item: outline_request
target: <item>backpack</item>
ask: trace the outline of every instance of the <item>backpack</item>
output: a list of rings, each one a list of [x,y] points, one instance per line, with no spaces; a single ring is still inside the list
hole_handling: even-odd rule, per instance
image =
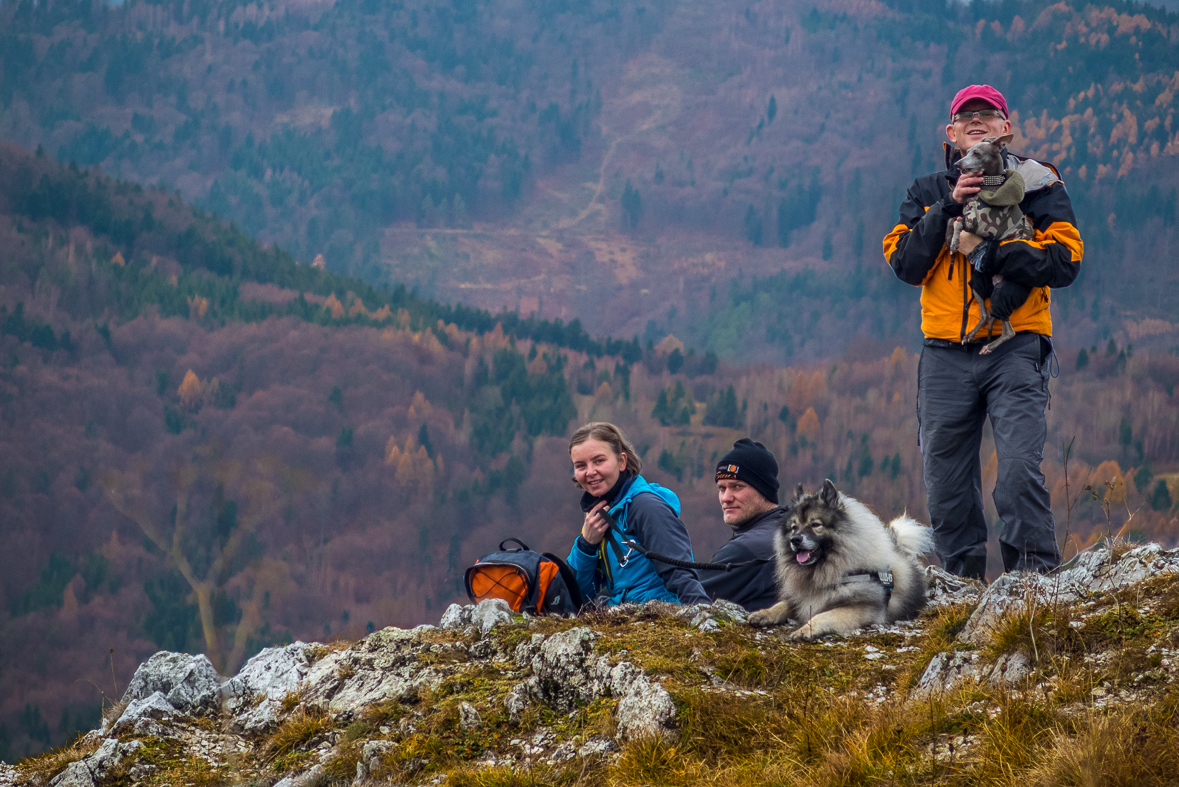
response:
[[[498,598],[506,601],[514,612],[526,612],[533,615],[556,614],[576,614],[583,604],[575,574],[565,561],[553,554],[532,552],[527,545],[515,538],[508,538],[499,545],[499,551],[484,555],[466,571],[464,581],[466,593],[474,605],[488,598]],[[518,549],[506,549],[509,542],[518,545]]]

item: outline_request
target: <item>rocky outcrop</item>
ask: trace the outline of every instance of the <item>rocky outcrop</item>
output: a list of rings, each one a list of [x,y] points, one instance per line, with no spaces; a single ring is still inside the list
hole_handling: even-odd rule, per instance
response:
[[[159,652],[138,668],[115,715],[41,770],[0,765],[0,786],[103,787],[119,784],[191,782],[186,767],[291,787],[334,782],[427,784],[438,779],[437,752],[471,750],[485,766],[559,765],[587,758],[609,757],[635,739],[663,738],[671,744],[683,734],[679,707],[690,701],[672,693],[687,687],[693,702],[763,702],[773,693],[743,682],[765,673],[767,660],[801,665],[805,682],[824,672],[824,654],[843,654],[829,665],[861,665],[866,681],[847,695],[878,704],[896,699],[909,704],[952,695],[965,684],[1019,690],[1043,679],[1042,663],[1025,647],[998,648],[994,642],[1018,616],[1071,604],[1074,627],[1108,611],[1111,593],[1158,576],[1179,575],[1179,553],[1152,546],[1087,552],[1056,575],[1008,574],[987,587],[928,568],[929,606],[947,612],[805,646],[785,640],[785,629],[748,629],[743,608],[726,602],[686,607],[655,603],[607,608],[575,620],[521,616],[499,601],[447,608],[438,627],[387,628],[352,644],[294,644],[262,650],[229,679],[219,676],[205,657]],[[1143,657],[1142,685],[1168,679],[1179,666],[1179,654],[1158,646]],[[923,645],[929,620],[957,621],[958,634],[939,634],[943,649],[930,657]],[[1103,702],[1129,702],[1133,692],[1098,686]],[[805,663],[790,653],[809,647]],[[1095,663],[1109,654],[1093,652]]]
[[[1067,566],[1052,574],[1013,572],[1002,575],[977,596],[977,605],[957,638],[963,645],[977,648],[987,645],[1011,617],[1051,608],[1069,607],[1097,595],[1125,588],[1153,577],[1179,574],[1179,550],[1165,550],[1157,544],[1152,543],[1130,549],[1097,548],[1083,553]],[[995,661],[986,662],[978,650],[952,650],[936,654],[921,677],[914,691],[914,700],[953,691],[965,682],[974,681],[1015,686],[1028,675],[1027,653],[1002,654]],[[935,569],[926,569],[931,572],[945,573]]]
[[[238,674],[222,686],[221,695],[224,709],[242,731],[249,733],[261,732],[275,725],[278,720],[283,701],[289,696],[296,696],[311,667],[312,659],[311,646],[298,642],[284,647],[264,649],[248,661]]]

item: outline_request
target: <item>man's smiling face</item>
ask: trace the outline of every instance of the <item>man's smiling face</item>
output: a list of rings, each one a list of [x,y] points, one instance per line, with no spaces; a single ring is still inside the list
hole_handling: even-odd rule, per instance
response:
[[[985,100],[981,99],[971,99],[960,107],[955,119],[946,128],[946,134],[952,144],[956,145],[963,154],[985,137],[998,137],[1010,132],[1011,124],[1001,111]],[[973,112],[979,112],[979,116],[973,116]]]

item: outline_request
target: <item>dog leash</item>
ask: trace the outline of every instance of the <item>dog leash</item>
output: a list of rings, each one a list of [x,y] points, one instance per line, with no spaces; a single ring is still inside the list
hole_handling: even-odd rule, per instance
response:
[[[629,549],[639,553],[646,558],[682,568],[691,569],[712,570],[730,572],[736,568],[765,564],[771,562],[774,558],[750,560],[738,563],[701,563],[681,560],[661,555],[648,550],[634,540],[621,535],[621,540]],[[604,507],[600,512],[606,520],[609,526],[606,535],[607,540],[621,567],[625,567],[629,561],[630,553],[625,556],[621,554],[621,547],[619,543],[619,536],[615,535],[617,527],[616,522]]]

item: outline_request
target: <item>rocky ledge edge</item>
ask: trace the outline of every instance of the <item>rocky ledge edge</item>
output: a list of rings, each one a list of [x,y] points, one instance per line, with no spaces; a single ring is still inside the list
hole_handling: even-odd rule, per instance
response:
[[[677,703],[665,686],[666,670],[640,667],[631,656],[629,634],[650,626],[712,634],[745,622],[745,610],[728,602],[683,607],[658,603],[610,608],[576,620],[515,615],[503,601],[489,600],[475,606],[450,605],[437,625],[383,629],[355,643],[298,643],[261,650],[232,678],[223,678],[205,656],[160,651],[138,668],[118,705],[108,710],[103,724],[66,749],[14,765],[0,763],[0,786],[101,787],[108,784],[158,784],[166,769],[253,771],[254,782],[279,787],[310,787],[330,782],[385,783],[393,773],[412,783],[438,784],[446,774],[429,772],[427,757],[405,757],[421,722],[454,688],[489,687],[477,700],[453,703],[451,724],[464,732],[493,727],[497,745],[472,754],[475,762],[488,765],[560,764],[578,758],[610,757],[628,740],[652,736],[676,737],[680,722]],[[933,654],[907,692],[911,701],[922,701],[971,681],[1015,686],[1029,674],[1027,654],[1017,650],[988,660],[986,645],[1003,622],[1036,606],[1094,604],[1094,599],[1155,577],[1179,574],[1179,551],[1148,544],[1137,548],[1091,549],[1055,575],[1010,573],[985,587],[929,566],[929,607],[972,607],[953,647]],[[820,646],[862,649],[865,660],[888,660],[890,650],[867,643],[885,638],[895,655],[920,649],[908,643],[921,634],[928,617],[868,631],[847,639],[826,639]],[[689,657],[706,691],[754,694],[719,677],[698,648]],[[758,632],[740,627],[756,647],[816,647],[784,643],[786,628]],[[1161,654],[1161,667],[1170,668],[1176,654]],[[882,684],[877,703],[890,692]],[[560,723],[578,717],[577,726]]]

